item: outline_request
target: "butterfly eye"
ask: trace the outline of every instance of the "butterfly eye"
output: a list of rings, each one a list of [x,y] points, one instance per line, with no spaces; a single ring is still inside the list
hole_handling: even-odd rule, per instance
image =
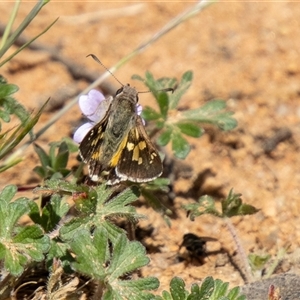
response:
[[[117,90],[116,95],[117,95],[123,92],[123,87],[121,87],[121,88]]]

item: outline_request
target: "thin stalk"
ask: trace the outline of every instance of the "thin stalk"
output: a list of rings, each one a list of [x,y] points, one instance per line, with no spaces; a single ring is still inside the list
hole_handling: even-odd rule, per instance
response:
[[[274,273],[276,269],[283,259],[287,252],[287,248],[283,248],[285,249],[280,249],[277,255],[277,257],[272,264],[268,269],[267,273],[264,277],[264,279],[269,278],[270,278],[273,273]]]
[[[0,67],[1,67],[6,63],[9,61],[20,52],[29,45],[42,35],[45,33],[57,22],[58,18],[57,18],[39,34],[35,37],[26,43],[24,44],[13,53],[0,63]]]
[[[245,271],[244,272],[244,275],[247,283],[253,282],[253,277],[250,265],[249,264],[248,259],[240,240],[237,234],[237,232],[230,219],[226,217],[225,216],[224,220],[227,227],[232,236],[234,242],[236,246],[237,253],[238,253],[241,260],[242,266],[241,270]]]
[[[19,26],[14,32],[7,40],[6,42],[0,50],[0,59],[12,45],[14,42],[21,34],[27,27],[36,16],[43,6],[49,2],[49,0],[39,0],[37,4],[35,5],[31,11],[22,22]]]
[[[2,49],[7,40],[9,35],[11,31],[12,26],[14,22],[21,2],[21,0],[17,0],[15,3],[14,7],[9,19],[8,23],[6,27],[3,35],[2,38],[0,46],[0,49]]]

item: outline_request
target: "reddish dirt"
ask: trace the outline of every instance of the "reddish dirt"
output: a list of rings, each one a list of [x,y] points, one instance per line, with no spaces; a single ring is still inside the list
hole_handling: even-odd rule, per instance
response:
[[[235,192],[241,193],[243,201],[260,209],[256,215],[232,218],[246,253],[269,253],[275,259],[281,248],[289,247],[283,262],[276,272],[298,272],[300,233],[299,213],[300,161],[299,151],[300,129],[300,78],[299,49],[300,5],[290,2],[267,2],[261,3],[232,2],[214,4],[196,16],[177,27],[130,61],[115,74],[122,83],[129,82],[139,90],[145,89],[140,83],[130,79],[133,74],[143,75],[147,69],[157,77],[181,77],[185,71],[192,70],[194,75],[192,86],[181,102],[181,107],[194,108],[213,98],[224,98],[238,121],[238,128],[228,133],[209,128],[201,139],[189,139],[193,148],[185,162],[193,168],[192,177],[177,179],[174,187],[176,195],[185,194],[193,187],[196,195],[211,194],[225,196],[233,187]],[[193,4],[181,2],[163,3],[150,2],[139,4],[137,12],[124,17],[124,7],[136,7],[137,3],[85,2],[60,2],[54,1],[47,4],[25,33],[29,37],[33,37],[59,16],[59,21],[38,41],[47,46],[55,47],[62,55],[92,71],[102,73],[102,68],[85,55],[93,53],[107,66],[111,66],[159,30],[170,20]],[[178,217],[171,220],[172,226],[168,227],[162,217],[148,208],[142,207],[137,209],[149,218],[140,222],[141,227],[154,226],[154,233],[144,241],[148,246],[157,249],[149,254],[152,263],[141,271],[144,276],[157,276],[161,283],[160,290],[167,288],[172,276],[181,276],[188,285],[209,276],[230,282],[230,286],[243,285],[244,281],[239,271],[222,253],[209,255],[201,266],[193,261],[178,262],[176,258],[184,234],[191,232],[201,236],[215,237],[218,242],[207,242],[208,252],[225,249],[234,262],[239,265],[232,239],[223,222],[211,216],[202,216],[192,223],[181,208],[181,204],[192,203],[196,199],[176,196],[172,210],[176,211]],[[2,69],[2,73],[9,82],[17,84],[20,88],[16,96],[29,110],[35,110],[48,98],[72,83],[80,91],[88,85],[84,80],[75,81],[62,63],[51,59],[47,52],[25,50]],[[21,186],[40,184],[40,179],[31,171],[38,161],[31,146],[24,154],[24,161],[0,178],[0,188],[12,182]],[[48,143],[70,135],[82,114],[75,105],[37,141],[40,146],[47,148]],[[283,140],[269,153],[265,151],[266,143],[281,130],[290,131],[291,137]],[[14,3],[0,3],[3,24],[7,20]],[[34,3],[27,2],[21,4],[18,20],[25,16]],[[41,128],[57,111],[44,113],[37,127]],[[153,101],[150,94],[142,94],[140,98],[141,105],[152,105]],[[201,184],[195,183],[196,178],[204,171],[208,172]],[[83,15],[91,13],[99,14],[93,21]],[[112,77],[108,79],[112,84],[119,87]]]

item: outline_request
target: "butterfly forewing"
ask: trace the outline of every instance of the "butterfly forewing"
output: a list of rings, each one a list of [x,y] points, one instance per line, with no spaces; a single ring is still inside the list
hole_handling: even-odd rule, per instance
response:
[[[107,126],[109,113],[107,113],[104,118],[91,129],[86,135],[80,144],[79,148],[79,152],[81,157],[84,162],[89,163],[93,156],[97,156],[98,151],[99,152],[101,145],[103,141],[103,137],[105,130]]]

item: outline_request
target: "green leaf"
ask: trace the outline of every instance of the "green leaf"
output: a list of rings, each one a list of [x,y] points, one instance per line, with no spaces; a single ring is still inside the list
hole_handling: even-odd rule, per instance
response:
[[[223,216],[221,212],[219,212],[215,206],[215,202],[213,198],[209,196],[205,195],[205,196],[200,197],[197,203],[187,204],[189,205],[184,205],[183,208],[189,212],[189,217],[193,222],[195,218],[204,214],[210,214],[221,218]]]
[[[23,227],[21,231],[12,239],[12,241],[18,249],[18,252],[27,257],[26,258],[30,257],[36,261],[42,261],[44,257],[43,253],[47,252],[50,246],[50,241],[48,236],[43,236],[43,230],[37,225]]]
[[[144,189],[152,191],[158,190],[160,191],[169,192],[169,188],[168,187],[170,184],[170,180],[169,178],[159,177],[152,181],[144,184],[141,187],[141,191]]]
[[[213,293],[211,297],[213,299],[222,299],[227,300],[229,299],[224,297],[226,296],[229,284],[227,282],[225,283],[218,279],[216,279],[215,282],[215,287]]]
[[[185,208],[189,213],[191,220],[193,220],[197,217],[204,214],[211,214],[221,218],[229,217],[248,214],[255,214],[258,210],[254,207],[250,205],[243,204],[241,198],[241,194],[234,194],[232,189],[228,195],[226,199],[221,202],[222,208],[222,212],[218,211],[215,206],[215,202],[212,197],[207,196],[203,196],[199,198],[198,203],[189,204],[184,206],[184,210]]]
[[[63,178],[69,175],[71,171],[66,168],[68,162],[69,156],[69,149],[68,145],[64,140],[59,142],[53,142],[50,144],[49,155],[40,147],[34,144],[35,150],[39,157],[42,165],[42,167],[38,166],[33,169],[38,174],[44,179],[49,178],[56,179]]]
[[[238,287],[234,287],[228,294],[228,298],[231,300],[247,300],[245,295],[242,295],[240,291],[240,288]]]
[[[67,165],[69,157],[69,151],[68,146],[66,142],[63,142],[59,145],[58,152],[55,159],[51,158],[53,162],[53,169],[56,171],[58,171],[65,168]]]
[[[79,230],[75,238],[70,244],[72,250],[76,255],[76,260],[73,264],[74,269],[81,273],[97,279],[105,279],[105,271],[104,266],[107,262],[108,257],[106,256],[107,250],[108,245],[107,234],[103,228],[97,228],[94,233],[94,240],[92,239],[89,230]]]
[[[182,133],[189,136],[194,137],[196,138],[201,136],[203,134],[203,130],[197,125],[193,123],[191,123],[185,122],[187,123],[182,122],[180,123],[176,123],[175,125],[179,128]]]
[[[155,299],[160,300],[214,300],[246,300],[245,296],[241,295],[238,287],[233,288],[232,290],[228,290],[228,283],[225,283],[218,279],[214,280],[211,276],[204,279],[201,285],[195,284],[192,285],[190,294],[185,288],[185,284],[183,280],[176,277],[171,280],[170,287],[171,295],[169,292],[165,291],[162,292],[162,297],[156,295]]]
[[[143,188],[142,190],[142,194],[145,199],[150,206],[157,212],[161,214],[166,220],[168,223],[167,215],[170,214],[170,210],[161,202],[161,200],[153,191]]]
[[[10,117],[12,114],[18,117],[22,124],[24,125],[29,118],[30,116],[29,112],[25,109],[23,105],[18,102],[13,98],[14,97],[9,96],[18,91],[18,87],[15,85],[11,84],[7,84],[5,80],[4,80],[0,82],[0,109],[0,118],[2,118],[4,122],[10,122],[11,118]],[[0,130],[1,128],[1,123],[0,125]],[[0,149],[1,147],[1,143],[0,143]],[[33,137],[32,134],[31,137]]]
[[[241,194],[235,194],[232,189],[229,193],[226,199],[225,199],[221,202],[222,204],[222,212],[224,217],[229,217],[236,216],[241,215],[239,216],[246,215],[250,215],[260,211],[253,206],[246,204],[242,204]]]
[[[10,122],[11,118],[10,119],[10,115],[14,115],[19,118],[21,122],[21,126],[26,126],[26,122],[30,119],[30,115],[29,113],[22,104],[17,101],[13,98],[14,97],[9,96],[18,91],[18,87],[15,85],[11,84],[7,84],[5,80],[4,80],[0,82],[0,106],[3,110],[0,109],[0,118],[2,118],[4,122]],[[29,133],[32,139],[33,139],[33,134],[30,129]],[[7,140],[5,141],[4,139],[3,144],[5,145],[7,144]],[[0,141],[0,148],[1,150],[1,145],[2,143]],[[0,130],[1,128],[1,123],[0,125]],[[9,132],[11,131],[10,129]]]
[[[172,297],[170,293],[166,291],[163,291],[162,293],[162,297],[158,296],[157,295],[155,299],[158,300],[172,300]]]
[[[144,247],[140,243],[135,241],[133,242],[129,242],[125,235],[121,234],[116,242],[115,241],[114,250],[112,258],[111,263],[108,269],[108,273],[110,274],[110,280],[113,281],[117,280],[119,277],[132,271],[148,264],[150,260],[146,255]]]
[[[210,299],[211,296],[214,290],[215,285],[212,277],[206,277],[202,283],[200,288],[199,295],[199,299],[201,299],[205,300],[206,299]]]
[[[157,278],[145,278],[134,280],[124,280],[120,278],[135,270],[148,264],[149,259],[145,254],[145,248],[138,242],[130,242],[124,234],[120,234],[113,242],[112,253],[109,252],[108,244],[108,240],[109,233],[103,228],[96,228],[92,238],[89,231],[85,230],[81,230],[71,244],[72,251],[76,254],[76,262],[72,264],[75,270],[96,279],[101,280],[104,291],[103,299],[150,299],[151,294],[144,290],[157,289],[159,284]],[[106,263],[109,259],[110,263]]]
[[[152,108],[147,106],[145,108],[144,106],[141,114],[141,117],[147,121],[157,120],[158,119],[162,117],[162,115]]]
[[[264,268],[265,268],[267,262],[271,259],[271,255],[267,254],[261,255],[253,254],[249,254],[248,257],[249,263],[250,261],[251,269],[257,271],[257,270],[261,270]]]
[[[59,234],[61,238],[63,241],[67,241],[73,239],[74,236],[77,236],[81,229],[89,229],[93,225],[91,217],[85,216],[87,217],[78,217],[74,218],[70,221],[63,225],[59,231]]]
[[[145,82],[144,78],[139,75],[135,74],[133,75],[132,75],[131,79],[140,81]]]
[[[37,144],[35,142],[33,145],[34,149],[37,154],[42,165],[43,170],[44,169],[47,169],[50,165],[50,159],[46,152]],[[46,171],[47,170],[44,170],[44,174]]]
[[[54,260],[60,259],[63,267],[71,270],[71,262],[75,262],[73,257],[70,253],[70,247],[68,243],[64,243],[59,240],[61,239],[52,239],[50,242],[50,248],[47,254],[47,265],[49,268],[53,266],[53,260],[56,259]]]
[[[180,82],[175,90],[173,94],[170,94],[169,99],[170,104],[169,105],[170,109],[175,109],[178,105],[180,100],[184,94],[188,89],[190,86],[193,79],[193,73],[192,71],[188,71],[183,74],[183,75]]]
[[[173,299],[176,300],[185,300],[188,294],[188,293],[185,289],[185,285],[184,281],[180,278],[179,277],[175,277],[171,280],[170,287],[170,291]]]
[[[66,214],[69,210],[69,205],[63,200],[61,196],[57,195],[52,195],[51,199],[43,209],[42,211],[42,215],[40,215],[39,210],[39,208],[35,202],[30,202],[31,211],[29,215],[32,220],[36,223],[41,225],[45,231],[45,232],[49,232],[53,231],[61,220]]]
[[[159,136],[156,141],[159,146],[166,146],[170,141],[172,136],[173,130],[174,129],[170,126],[166,126],[166,127]]]
[[[62,142],[65,142],[67,144],[69,152],[72,153],[77,153],[78,151],[78,144],[75,143],[74,140],[68,137],[63,137],[62,140]]]
[[[0,238],[8,238],[12,235],[14,227],[21,216],[29,212],[28,199],[26,198],[19,198],[13,202],[10,203],[17,190],[16,186],[11,185],[4,188],[0,195],[0,218],[1,222],[0,227]]]
[[[4,188],[0,194],[0,209],[1,209],[2,204],[6,205],[12,200],[15,195],[17,191],[17,187],[14,185],[9,185],[5,187]]]
[[[19,89],[17,85],[13,84],[6,84],[0,83],[0,99],[6,98],[7,97],[12,94],[16,93]]]
[[[159,92],[157,97],[157,101],[159,105],[161,115],[165,120],[167,117],[167,115],[169,107],[169,98],[166,92]]]
[[[123,217],[129,220],[137,220],[143,216],[137,214],[134,207],[129,205],[139,197],[139,192],[137,188],[133,186],[116,195],[115,197],[112,197],[113,189],[108,187],[104,184],[101,185],[96,187],[94,191],[85,191],[85,201],[95,201],[95,205],[91,204],[89,207],[89,214],[85,216],[80,216],[65,224],[60,230],[60,236],[65,240],[72,239],[80,228],[86,228],[90,230],[96,227],[103,227],[107,230],[109,239],[113,242],[119,234],[124,231],[109,221],[119,217]]]
[[[234,287],[236,288],[231,289],[228,294],[227,296],[229,300],[232,300],[237,298],[238,296],[239,298],[240,292],[239,287]]]
[[[26,226],[21,228],[17,226],[17,223],[23,215],[29,212],[28,198],[19,198],[12,202],[10,202],[18,189],[16,187],[11,185],[4,188],[0,195],[0,257],[4,262],[4,266],[12,275],[17,276],[22,273],[26,264],[32,260],[40,261],[44,258],[43,254],[49,249],[49,238],[43,235],[43,231],[38,225]]]
[[[38,121],[41,114],[44,108],[48,101],[42,106],[42,107],[34,116],[27,119],[21,124],[9,135],[5,136],[0,142],[0,160],[4,157],[14,149],[23,139],[31,130],[35,125]]]
[[[150,90],[154,96],[159,106],[160,110],[160,118],[161,116],[165,119],[166,119],[168,110],[169,110],[169,94],[171,94],[164,91],[163,90],[163,89],[172,87],[176,81],[176,79],[164,78],[160,78],[162,79],[155,80],[153,76],[150,72],[147,71],[145,75],[145,79],[143,79],[139,76],[136,76],[136,79],[143,81]]]
[[[145,83],[152,92],[156,92],[159,88],[158,89],[158,84],[156,80],[154,78],[152,74],[148,71],[146,71],[145,76],[144,83],[145,81]]]
[[[138,242],[130,242],[122,233],[119,237],[115,244],[110,266],[108,267],[107,272],[109,274],[108,281],[108,295],[111,294],[116,298],[122,295],[122,299],[147,299],[150,295],[143,290],[157,289],[159,284],[157,278],[147,278],[129,281],[127,280],[121,280],[120,277],[126,274],[144,266],[149,263],[149,258],[146,256],[144,247]]]
[[[221,100],[214,100],[209,102],[208,102],[202,106],[202,107],[182,112],[181,116],[182,120],[190,121],[194,121],[203,123],[212,124],[217,126],[221,129],[226,131],[235,128],[237,125],[237,121],[231,117],[233,113],[225,111],[226,105],[225,101]]]
[[[164,89],[173,88],[177,86],[177,79],[175,78],[163,77],[156,80],[157,89]],[[167,94],[170,95],[170,93]]]
[[[183,138],[182,134],[176,131],[173,131],[172,134],[172,150],[174,154],[177,158],[184,159],[185,159],[188,154],[190,151],[190,146],[186,139],[184,138]]]
[[[7,123],[10,122],[10,117],[9,113],[4,111],[0,111],[0,117],[3,121]]]

